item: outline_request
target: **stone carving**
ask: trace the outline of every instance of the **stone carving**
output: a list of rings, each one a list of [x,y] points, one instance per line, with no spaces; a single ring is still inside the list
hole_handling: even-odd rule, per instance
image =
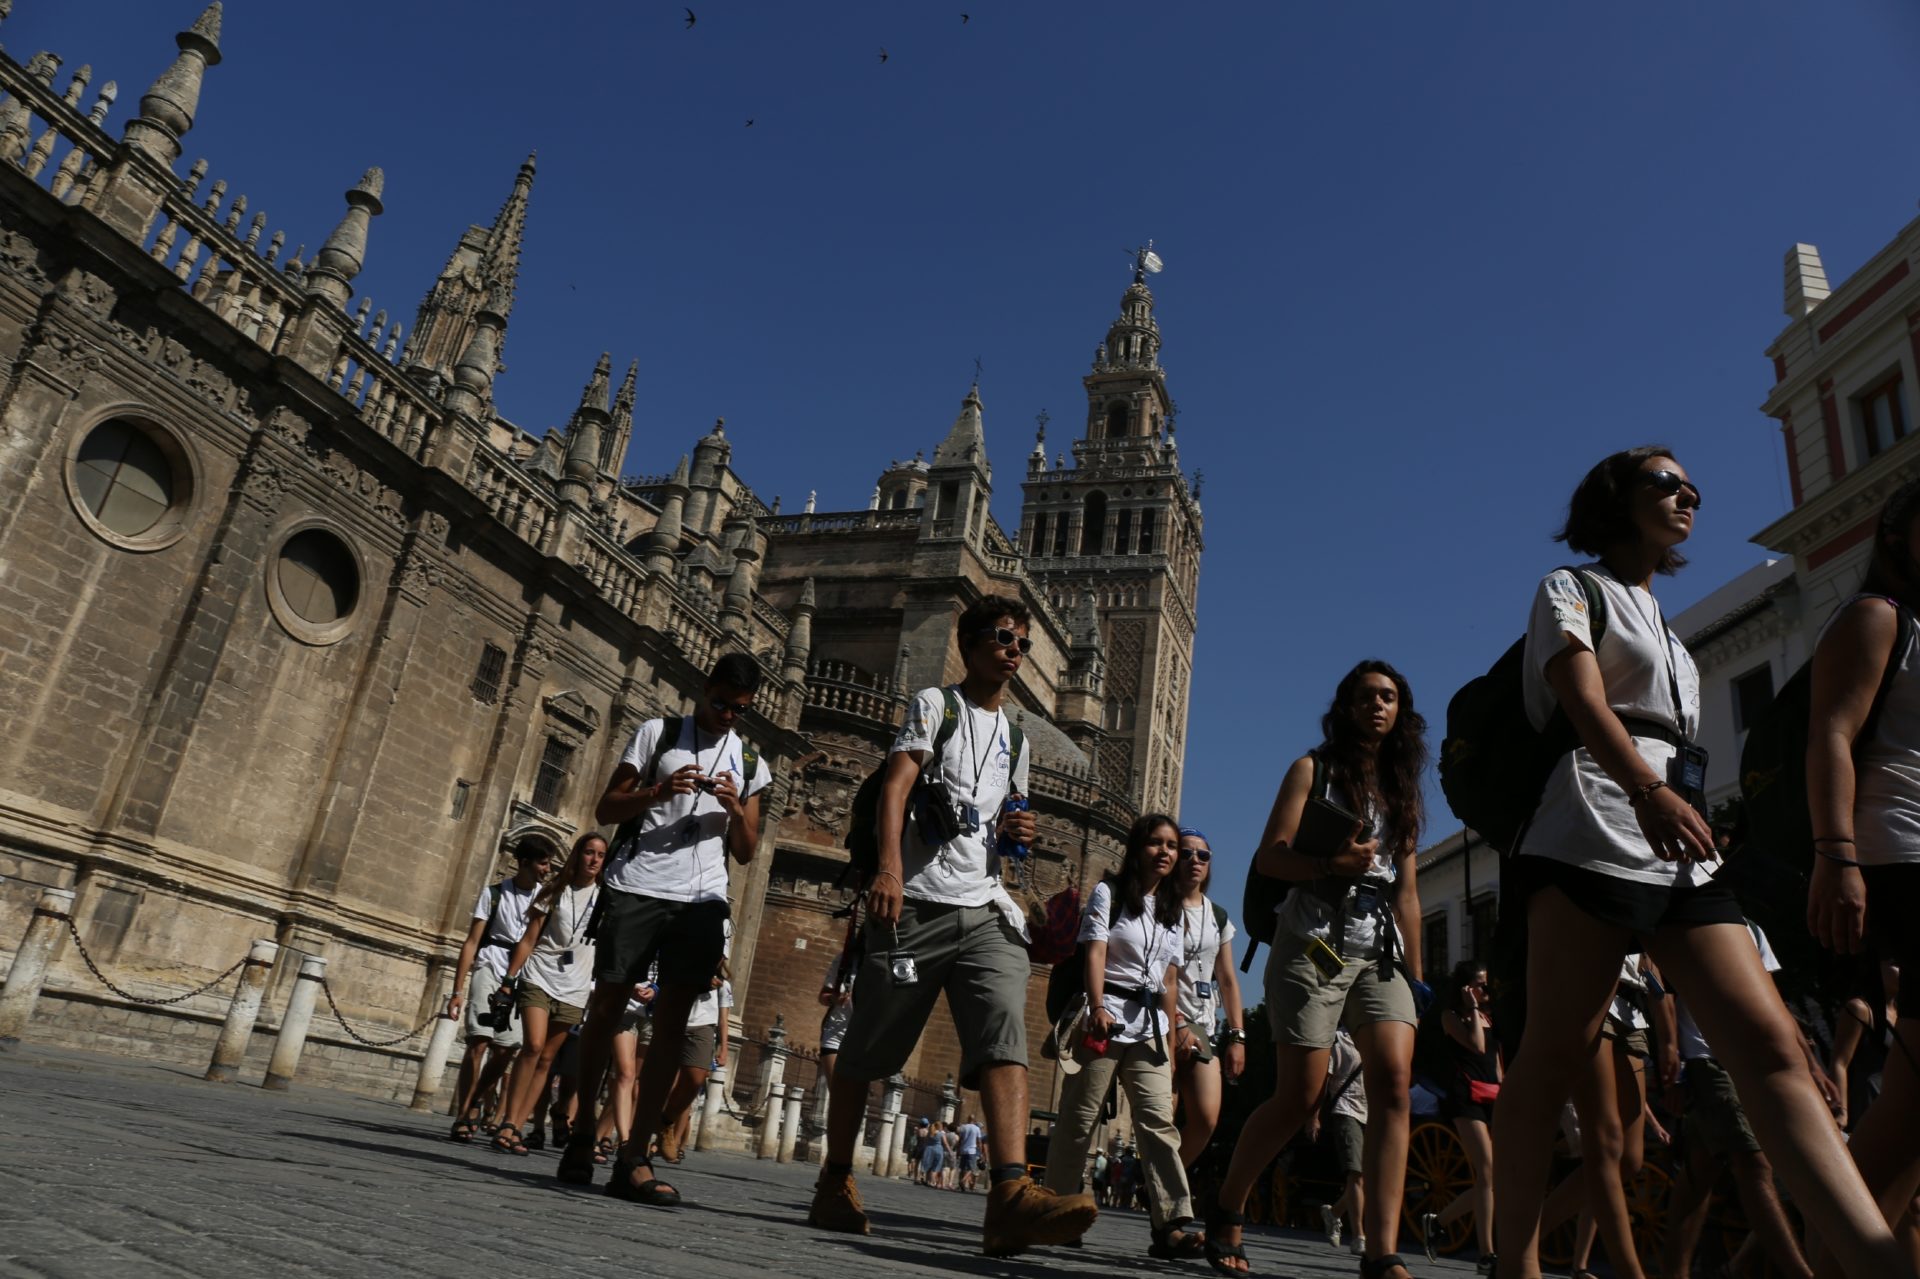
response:
[[[568,690],[548,697],[545,701],[549,732],[575,746],[579,746],[598,733],[603,719],[598,711],[578,690]]]
[[[280,468],[266,459],[256,456],[250,462],[240,481],[241,492],[260,509],[269,513],[276,509],[287,488],[286,476]]]
[[[837,838],[845,834],[853,800],[861,779],[841,766],[828,764],[806,769],[805,787],[800,807],[816,826]]]
[[[60,292],[79,309],[97,318],[104,318],[109,315],[117,298],[117,291],[103,278],[77,267],[69,271],[62,283]]]
[[[78,333],[39,325],[35,341],[30,344],[30,360],[49,375],[71,387],[76,387],[90,374],[98,372],[104,365],[102,350]]]

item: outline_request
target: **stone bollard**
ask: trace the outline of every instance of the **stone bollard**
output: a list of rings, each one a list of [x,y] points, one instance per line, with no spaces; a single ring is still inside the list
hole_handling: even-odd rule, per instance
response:
[[[707,1083],[699,1130],[694,1147],[701,1151],[716,1149],[719,1143],[718,1128],[723,1111],[728,1075],[726,1066],[717,1066],[711,1071]]]
[[[777,1014],[774,1023],[768,1030],[766,1051],[763,1061],[761,1078],[755,1090],[755,1103],[776,1093],[784,1094],[784,1066],[787,1053],[785,1047],[788,1034],[784,1026],[784,1014]]]
[[[66,930],[75,897],[73,890],[49,887],[42,890],[25,934],[16,953],[4,990],[0,992],[0,1046],[10,1046],[17,1041],[30,1019],[41,990],[54,947]]]
[[[273,1090],[286,1090],[294,1078],[307,1036],[327,963],[322,956],[302,955],[297,977],[282,1019],[262,1087]]]
[[[805,1090],[800,1084],[788,1085],[785,1103],[784,1115],[776,1157],[778,1163],[791,1163],[794,1158],[804,1110]]]
[[[250,1042],[264,992],[279,946],[269,939],[258,939],[253,942],[245,962],[209,1066],[204,1077],[209,1081],[232,1082],[236,1080]]]
[[[959,1099],[953,1076],[949,1073],[942,1088],[939,1112],[939,1118],[942,1125],[952,1126],[956,1118]]]
[[[425,1053],[422,1059],[414,1096],[408,1108],[418,1111],[430,1111],[440,1089],[451,1050],[461,1025],[461,1020],[443,1013],[436,1021]]]
[[[905,1175],[908,1170],[908,1160],[905,1147],[910,1121],[909,1116],[902,1112],[897,1114],[890,1138],[889,1176],[897,1179]]]
[[[762,1113],[762,1121],[756,1137],[755,1155],[759,1159],[769,1159],[777,1156],[784,1109],[785,1086],[778,1086],[767,1096]]]
[[[891,1135],[898,1111],[883,1109],[875,1137],[872,1165],[872,1171],[875,1176],[882,1177],[888,1175],[890,1144]],[[888,1098],[891,1103],[897,1105],[897,1101]]]

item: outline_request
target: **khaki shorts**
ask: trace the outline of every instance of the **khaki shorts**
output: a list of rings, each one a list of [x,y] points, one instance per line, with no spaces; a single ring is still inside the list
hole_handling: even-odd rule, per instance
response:
[[[1347,1114],[1334,1112],[1327,1117],[1325,1130],[1338,1166],[1343,1173],[1360,1174],[1363,1170],[1364,1127],[1358,1120]]]
[[[1610,1014],[1603,1021],[1601,1032],[1602,1037],[1615,1042],[1617,1050],[1631,1057],[1645,1059],[1651,1058],[1651,1044],[1646,1028],[1629,1028]]]
[[[645,1011],[623,1012],[616,1034],[633,1034],[637,1036],[637,1043],[643,1046],[651,1042],[653,1030],[651,1016]]]
[[[580,1024],[584,1016],[584,1005],[568,1004],[555,999],[544,990],[530,982],[523,982],[518,993],[518,1007],[523,1018],[526,1011],[531,1008],[542,1010],[547,1014],[550,1034],[553,1028],[568,1028]]]
[[[1411,989],[1404,973],[1396,966],[1387,982],[1379,982],[1377,961],[1352,959],[1333,978],[1324,978],[1307,955],[1307,938],[1276,935],[1265,976],[1266,1003],[1275,1043],[1316,1048],[1329,1048],[1343,1019],[1350,1031],[1376,1022],[1395,1021],[1417,1026],[1418,1019]]]
[[[897,931],[867,924],[865,954],[853,992],[853,1008],[835,1068],[853,1079],[880,1079],[901,1071],[913,1051],[940,995],[945,992],[962,1049],[960,1086],[977,1090],[982,1067],[998,1064],[1028,1065],[1025,1011],[1032,966],[1019,934],[996,905],[960,906],[905,899]],[[896,984],[891,960],[894,954],[911,955],[918,979],[907,985]]]
[[[1761,1148],[1749,1125],[1730,1077],[1714,1058],[1696,1058],[1685,1062],[1686,1106],[1683,1131],[1688,1140],[1701,1142],[1711,1155],[1721,1159],[1734,1154],[1759,1152]]]
[[[500,1048],[518,1048],[522,1042],[522,1020],[515,1015],[506,1031],[500,1031],[489,1025],[482,1025],[477,1018],[489,1012],[488,999],[499,987],[502,979],[494,974],[488,966],[483,963],[476,965],[470,979],[469,988],[464,1010],[464,1028],[468,1041],[488,1040]]]
[[[717,1047],[718,1037],[716,1024],[686,1028],[680,1062],[683,1067],[700,1070],[709,1070],[713,1064]]]

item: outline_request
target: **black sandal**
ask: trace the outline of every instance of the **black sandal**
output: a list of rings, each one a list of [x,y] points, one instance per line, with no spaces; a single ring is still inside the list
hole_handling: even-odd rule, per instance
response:
[[[453,1122],[449,1136],[449,1140],[460,1143],[469,1143],[478,1127],[474,1121],[466,1118],[461,1118]]]
[[[1245,1227],[1245,1213],[1228,1211],[1216,1206],[1208,1215],[1202,1251],[1209,1265],[1215,1272],[1228,1275],[1243,1276],[1252,1274],[1243,1242],[1231,1245],[1219,1242],[1218,1233],[1221,1227]],[[1244,1263],[1244,1268],[1227,1265],[1228,1260],[1237,1260]]]
[[[562,1108],[556,1104],[549,1112],[549,1122],[554,1146],[563,1149],[571,1142],[571,1127]]]
[[[1177,1222],[1151,1231],[1152,1242],[1148,1250],[1148,1255],[1157,1259],[1170,1260],[1194,1259],[1207,1256],[1207,1240],[1204,1234],[1185,1231],[1182,1227],[1188,1222]]]
[[[611,1163],[620,1145],[612,1136],[600,1139],[594,1146],[593,1161],[595,1165],[605,1165]]]
[[[1387,1254],[1379,1258],[1373,1259],[1362,1258],[1360,1265],[1360,1279],[1385,1279],[1386,1272],[1395,1267],[1399,1267],[1410,1270],[1404,1260],[1397,1254]]]
[[[504,1153],[519,1156],[528,1156],[529,1148],[522,1139],[516,1124],[502,1124],[496,1132],[492,1144],[493,1148]]]
[[[592,1185],[595,1163],[594,1148],[582,1135],[581,1139],[569,1143],[564,1149],[555,1172],[555,1179],[564,1184],[577,1185]]]
[[[610,1196],[655,1207],[677,1206],[682,1202],[680,1194],[674,1187],[655,1176],[637,1186],[631,1181],[631,1173],[644,1166],[649,1173],[653,1172],[651,1160],[634,1162],[622,1157],[615,1162],[605,1193]]]

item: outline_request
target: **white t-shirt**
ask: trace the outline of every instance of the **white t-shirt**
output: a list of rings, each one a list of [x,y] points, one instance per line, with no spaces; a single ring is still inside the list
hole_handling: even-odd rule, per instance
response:
[[[635,988],[630,988],[625,1011],[627,1015],[644,1016],[651,1016],[652,1006],[651,1000],[644,1002],[632,996]],[[641,985],[648,986],[656,995],[658,990],[658,963],[657,959],[650,964],[646,979]]]
[[[1674,997],[1677,1023],[1676,1038],[1680,1057],[1684,1061],[1713,1056],[1713,1051],[1695,1022],[1685,1002],[1676,993]],[[1782,967],[1762,930],[1749,920],[1747,928],[1759,952],[1764,969],[1770,973],[1780,971]]]
[[[1221,947],[1237,936],[1232,921],[1218,922],[1211,899],[1203,898],[1202,903],[1185,907],[1182,930],[1182,956],[1177,1004],[1181,1016],[1200,1034],[1211,1034],[1220,1004],[1220,994],[1213,976]]]
[[[1638,952],[1624,956],[1615,996],[1609,1009],[1612,1016],[1630,1029],[1646,1029],[1650,1023],[1634,1000],[1628,997],[1630,992],[1638,991],[1643,995],[1646,990],[1645,978],[1640,970],[1641,956]]]
[[[1903,652],[1892,653],[1889,660],[1896,667],[1872,737],[1856,744],[1854,854],[1863,864],[1874,866],[1920,863],[1920,634],[1916,634]],[[1836,619],[1846,607],[1862,597],[1856,595],[1833,614]],[[1830,619],[1819,636],[1822,642],[1834,621]]]
[[[1370,885],[1378,895],[1388,919],[1394,922],[1396,944],[1402,940],[1389,906],[1398,871],[1392,855],[1384,822],[1378,814],[1367,813],[1367,840],[1379,842],[1371,867],[1357,882],[1347,881],[1344,944],[1334,941],[1331,928],[1339,906],[1311,884],[1296,883],[1276,909],[1276,932],[1300,938],[1318,937],[1334,946],[1348,961],[1377,959],[1383,942],[1377,926],[1378,914],[1364,913],[1354,908],[1358,886]],[[1359,809],[1343,786],[1335,783],[1328,786],[1328,798],[1352,812]],[[1343,881],[1327,880],[1323,886],[1337,889]]]
[[[1146,896],[1143,914],[1124,918],[1112,903],[1112,888],[1104,880],[1094,888],[1083,916],[1077,940],[1107,942],[1102,1006],[1116,1020],[1111,1040],[1120,1043],[1153,1041],[1156,1021],[1163,1039],[1170,1033],[1158,993],[1163,989],[1168,967],[1181,961],[1182,945],[1180,930],[1157,922],[1153,895]],[[1116,987],[1147,991],[1147,999],[1116,994]]]
[[[691,1029],[717,1025],[722,1008],[730,1009],[735,1005],[730,981],[723,981],[720,987],[716,989],[710,987],[695,999],[688,1016],[687,1027]]]
[[[1327,1090],[1330,1094],[1345,1087],[1334,1100],[1331,1108],[1333,1113],[1346,1115],[1364,1125],[1369,1119],[1363,1078],[1355,1076],[1362,1066],[1360,1054],[1350,1035],[1343,1027],[1338,1029],[1329,1053]]]
[[[728,884],[725,836],[729,819],[719,800],[698,788],[688,795],[674,795],[644,811],[637,840],[613,849],[604,878],[606,885],[619,891],[666,900],[685,902],[727,899]],[[646,772],[666,720],[650,720],[640,726],[621,761],[639,770],[642,786],[663,780],[682,767],[693,763],[708,777],[730,772],[743,800],[765,788],[770,774],[762,760],[750,782],[746,782],[742,745],[734,731],[717,736],[702,731],[693,716],[683,716],[677,742],[665,751],[655,778]]]
[[[1641,832],[1628,797],[1582,745],[1557,762],[1518,853],[1545,857],[1637,882],[1667,886],[1681,880],[1700,885],[1711,878],[1717,863],[1665,862],[1656,855]],[[1602,565],[1585,566],[1607,603],[1607,623],[1596,657],[1610,707],[1619,715],[1673,726],[1691,740],[1698,734],[1700,695],[1697,667],[1681,642],[1668,630],[1652,593],[1624,583]],[[1585,591],[1569,570],[1550,573],[1537,590],[1524,650],[1523,690],[1528,717],[1537,730],[1545,728],[1558,702],[1544,675],[1548,662],[1573,643],[1592,649]],[[1666,779],[1677,748],[1658,738],[1634,735],[1635,749],[1658,777]],[[1676,709],[1672,688],[1677,681],[1681,705]]]
[[[493,920],[483,936],[475,965],[484,964],[496,978],[504,978],[513,948],[524,934],[528,923],[528,910],[539,889],[539,885],[525,889],[519,888],[512,877],[499,882],[498,907],[494,906],[494,885],[481,888],[471,918]]]
[[[905,896],[922,901],[967,906],[995,903],[1025,938],[1025,918],[1001,885],[994,833],[1008,793],[1028,793],[1028,750],[1023,747],[1019,761],[1011,760],[1009,721],[1004,711],[986,712],[971,704],[955,685],[960,718],[938,761],[928,761],[926,777],[942,779],[956,804],[969,807],[978,814],[978,826],[937,847],[923,843],[916,821],[908,820],[901,844]],[[915,696],[891,752],[930,752],[946,711],[943,690],[930,687]]]
[[[822,1051],[837,1051],[844,1037],[852,1012],[851,1001],[842,999],[852,992],[858,965],[848,969],[845,988],[838,991],[840,998],[825,1008],[821,1033]],[[822,978],[822,990],[838,987],[842,957],[837,955]]]
[[[595,956],[593,942],[583,936],[600,891],[598,884],[591,882],[582,888],[564,887],[539,910],[540,903],[535,902],[535,911],[549,916],[534,947],[520,975],[558,1002],[583,1006],[591,987]]]

